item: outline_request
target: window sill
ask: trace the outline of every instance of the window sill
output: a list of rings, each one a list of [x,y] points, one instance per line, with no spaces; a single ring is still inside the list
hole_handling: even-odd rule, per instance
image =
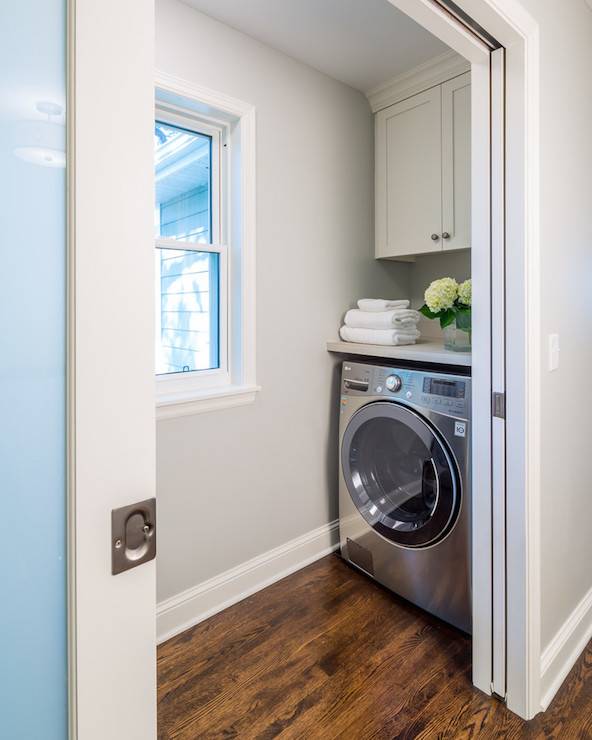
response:
[[[163,394],[159,395],[156,402],[156,419],[160,420],[198,414],[220,409],[235,407],[253,403],[260,388],[256,385],[232,385],[223,387]]]

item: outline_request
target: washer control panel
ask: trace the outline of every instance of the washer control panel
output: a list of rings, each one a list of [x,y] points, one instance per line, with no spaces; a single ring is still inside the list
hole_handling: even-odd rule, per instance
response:
[[[402,385],[402,379],[396,374],[386,376],[385,385],[386,389],[392,392],[396,393],[401,389]]]
[[[342,369],[342,396],[357,395],[390,398],[452,416],[466,418],[470,415],[471,392],[470,377],[418,370],[369,365],[344,361]]]

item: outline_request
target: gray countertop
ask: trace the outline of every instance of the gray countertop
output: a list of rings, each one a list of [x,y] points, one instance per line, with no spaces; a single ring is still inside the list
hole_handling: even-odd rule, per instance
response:
[[[441,342],[420,340],[414,345],[398,346],[387,346],[353,343],[336,340],[327,342],[327,350],[331,352],[352,355],[359,355],[387,359],[399,359],[403,360],[460,366],[471,366],[471,352],[457,352],[446,350]]]

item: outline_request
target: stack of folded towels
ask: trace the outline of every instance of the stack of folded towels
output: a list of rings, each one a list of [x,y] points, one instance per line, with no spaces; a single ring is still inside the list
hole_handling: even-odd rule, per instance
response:
[[[344,325],[340,330],[340,335],[343,341],[368,344],[397,346],[414,344],[420,336],[417,326],[420,318],[420,313],[409,308],[409,300],[360,299],[357,304],[359,308],[350,310],[345,314]]]

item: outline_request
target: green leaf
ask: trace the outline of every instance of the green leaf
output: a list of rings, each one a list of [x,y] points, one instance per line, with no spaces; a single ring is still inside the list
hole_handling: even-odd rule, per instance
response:
[[[450,308],[451,309],[447,309],[440,314],[440,325],[442,329],[443,329],[450,325],[455,321],[456,315],[454,310]]]
[[[419,310],[420,313],[429,319],[434,319],[439,318],[440,314],[440,312],[432,312],[425,303]]]

